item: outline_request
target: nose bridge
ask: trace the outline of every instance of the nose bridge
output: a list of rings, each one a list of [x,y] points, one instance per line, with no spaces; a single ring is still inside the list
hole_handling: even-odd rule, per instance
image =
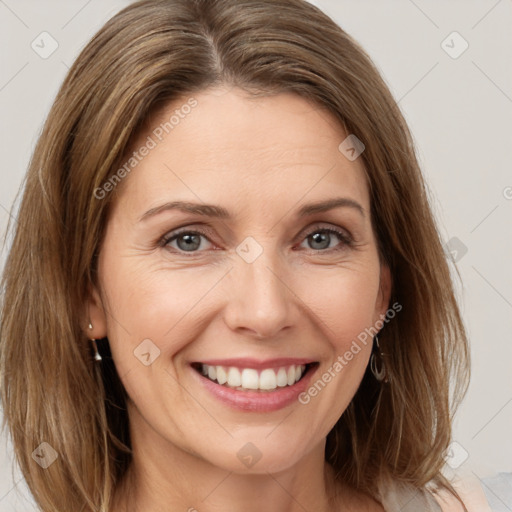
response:
[[[277,335],[281,329],[291,324],[292,320],[290,313],[293,306],[293,299],[287,287],[282,262],[270,243],[265,244],[265,247],[249,237],[237,249],[238,254],[232,276],[228,299],[226,318],[228,325],[234,330],[247,330],[259,337],[269,337]]]

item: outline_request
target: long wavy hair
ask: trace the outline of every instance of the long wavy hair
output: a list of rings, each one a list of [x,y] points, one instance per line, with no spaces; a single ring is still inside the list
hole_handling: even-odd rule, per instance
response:
[[[430,497],[441,488],[459,496],[441,471],[450,440],[452,417],[467,388],[469,377],[468,340],[454,292],[454,287],[409,129],[386,84],[364,50],[328,16],[304,0],[145,0],[131,4],[109,20],[85,47],[67,74],[54,102],[32,156],[3,275],[0,338],[1,395],[4,414],[20,468],[39,507],[46,512],[109,511],[114,493],[132,460],[125,392],[109,353],[107,340],[102,340],[103,363],[95,364],[84,329],[84,308],[91,284],[97,284],[97,260],[114,192],[99,200],[95,191],[121,167],[129,147],[153,114],[171,101],[219,85],[234,86],[261,97],[291,91],[332,112],[347,134],[354,134],[366,145],[362,158],[371,198],[371,214],[381,260],[389,266],[393,282],[391,301],[403,306],[399,314],[383,329],[379,340],[392,381],[379,385],[368,369],[354,398],[327,437],[325,458],[334,468],[339,479],[382,502],[384,482],[393,482]],[[31,454],[44,441],[58,453],[58,459],[44,471]]]

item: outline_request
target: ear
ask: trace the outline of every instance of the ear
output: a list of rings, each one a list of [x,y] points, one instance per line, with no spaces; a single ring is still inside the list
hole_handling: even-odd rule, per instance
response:
[[[87,337],[93,339],[100,339],[107,336],[107,327],[105,310],[101,296],[97,287],[91,284],[89,288],[88,296],[85,307],[85,313],[86,317],[85,321]],[[90,327],[92,324],[92,330]]]
[[[380,278],[379,291],[376,302],[375,308],[375,312],[376,318],[380,318],[380,315],[385,315],[389,307],[390,300],[391,296],[392,282],[391,273],[389,267],[385,263],[381,263],[380,270]]]

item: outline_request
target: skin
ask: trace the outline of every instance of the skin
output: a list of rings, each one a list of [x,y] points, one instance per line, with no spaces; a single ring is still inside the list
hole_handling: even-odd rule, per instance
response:
[[[380,263],[370,217],[370,201],[361,157],[350,162],[337,148],[347,136],[330,113],[293,94],[285,93],[270,97],[251,98],[241,90],[220,88],[193,95],[198,104],[129,174],[118,187],[99,258],[99,289],[93,289],[87,311],[93,325],[90,337],[108,337],[116,367],[130,398],[128,409],[134,456],[127,478],[117,491],[114,511],[223,511],[384,510],[374,501],[333,480],[332,468],[323,461],[326,436],[343,413],[358,388],[371,354],[371,341],[306,405],[296,402],[280,410],[262,413],[232,410],[199,386],[190,362],[227,357],[275,358],[280,357],[306,357],[319,362],[314,381],[322,375],[365,329],[373,325],[388,308],[391,281],[388,268]],[[219,205],[230,211],[233,219],[219,219],[170,209],[140,221],[145,212],[175,199]],[[295,214],[302,205],[335,197],[347,197],[361,205],[362,211],[345,206],[298,219]],[[158,240],[179,228],[208,230],[195,252],[185,252],[183,238],[159,245]],[[148,367],[134,356],[134,350],[147,338],[159,348],[161,354]],[[247,263],[235,250],[250,235],[264,251],[253,263]],[[236,454],[249,441],[262,453],[261,460],[247,469]],[[339,228],[353,239],[350,245],[331,233],[323,246],[309,236],[326,228]],[[188,97],[169,105],[149,124],[156,127],[187,101]],[[133,145],[138,148],[145,142],[150,130]]]

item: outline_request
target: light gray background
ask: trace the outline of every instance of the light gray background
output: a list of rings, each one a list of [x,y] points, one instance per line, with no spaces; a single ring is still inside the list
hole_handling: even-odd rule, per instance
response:
[[[425,175],[432,193],[433,206],[445,241],[468,249],[464,255],[459,251],[457,264],[464,285],[457,285],[461,307],[470,336],[473,361],[472,384],[455,422],[454,440],[458,442],[450,459],[453,466],[466,459],[458,469],[473,473],[482,479],[503,472],[512,472],[512,320],[512,175],[510,166],[512,154],[512,0],[453,1],[401,0],[317,0],[312,2],[329,14],[350,34],[358,40],[374,60],[394,94],[413,132]],[[0,170],[0,228],[3,232],[41,126],[65,74],[80,50],[107,19],[130,2],[119,0],[70,0],[64,1],[0,0],[0,94],[2,155]],[[33,510],[18,471],[12,475],[11,448],[3,437],[0,443],[0,512]],[[58,42],[58,49],[45,60],[30,47],[44,30]],[[452,36],[445,39],[456,30],[470,46],[456,59],[444,51],[457,52],[463,43]],[[509,498],[497,495],[505,510],[512,510]],[[0,266],[6,256],[1,253]]]

